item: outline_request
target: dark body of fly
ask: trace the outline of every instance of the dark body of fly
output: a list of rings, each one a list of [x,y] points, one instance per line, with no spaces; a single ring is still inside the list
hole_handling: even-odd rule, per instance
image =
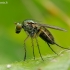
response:
[[[35,37],[37,45],[41,59],[43,60],[42,56],[41,55],[39,46],[37,38],[38,36],[44,40],[48,45],[51,50],[56,54],[58,55],[50,46],[50,44],[54,44],[58,46],[58,47],[62,47],[61,48],[70,50],[69,48],[65,48],[61,46],[56,43],[55,44],[54,38],[47,28],[56,29],[57,30],[66,31],[63,29],[58,27],[52,26],[46,24],[42,24],[35,22],[31,20],[26,20],[22,22],[22,24],[17,23],[16,26],[16,33],[20,33],[22,27],[24,30],[24,31],[28,33],[27,37],[24,41],[24,51],[25,49],[24,61],[26,58],[26,47],[25,43],[29,36],[30,36],[32,41],[33,53],[34,58],[35,60],[34,47],[33,40]]]
[[[54,44],[54,38],[51,33],[49,32],[49,30],[47,29],[45,27],[43,28],[44,32],[41,32],[39,36],[40,36],[40,38],[42,38],[45,42],[48,42],[49,44]],[[44,33],[44,32],[46,32]],[[45,34],[45,33],[47,33]],[[47,34],[47,35],[46,35]],[[50,38],[50,39],[49,39]]]

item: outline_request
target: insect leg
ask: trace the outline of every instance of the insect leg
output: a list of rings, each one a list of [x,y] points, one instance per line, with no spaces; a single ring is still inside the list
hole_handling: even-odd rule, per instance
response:
[[[24,41],[24,53],[25,51],[24,58],[24,62],[26,59],[26,44],[25,43],[29,36],[29,34]]]
[[[56,43],[53,43],[56,45],[61,48],[70,50],[69,48],[65,48],[61,46]]]
[[[49,47],[54,53],[58,55],[51,47],[49,43],[47,43]]]
[[[38,48],[39,53],[42,60],[44,61],[41,55],[41,54],[38,42],[37,37],[36,39],[35,37]]]
[[[33,38],[31,38],[32,42],[33,54],[35,60],[34,48]]]

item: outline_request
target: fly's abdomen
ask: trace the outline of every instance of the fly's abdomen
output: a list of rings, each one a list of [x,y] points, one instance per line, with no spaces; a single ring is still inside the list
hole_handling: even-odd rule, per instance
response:
[[[54,44],[54,39],[51,33],[45,28],[42,28],[45,30],[41,32],[39,36],[41,37],[39,38],[41,38],[46,42],[51,43],[49,44]]]

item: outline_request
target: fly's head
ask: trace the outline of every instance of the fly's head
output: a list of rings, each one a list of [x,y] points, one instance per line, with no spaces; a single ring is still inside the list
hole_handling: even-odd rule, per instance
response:
[[[33,26],[32,24],[35,24],[34,21],[30,20],[26,20],[22,22],[22,26],[24,30],[28,32],[30,30],[32,30]]]
[[[20,32],[22,28],[22,24],[18,23],[15,22],[16,28],[15,26],[15,31],[17,34],[20,33]]]

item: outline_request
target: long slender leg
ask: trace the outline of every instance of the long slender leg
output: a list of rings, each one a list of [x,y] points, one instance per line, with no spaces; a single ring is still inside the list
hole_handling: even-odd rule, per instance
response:
[[[55,45],[56,45],[61,48],[70,50],[70,48],[65,48],[55,43]]]
[[[33,54],[35,60],[34,48],[34,45],[33,40],[31,37],[32,42]]]
[[[54,53],[58,55],[55,51],[51,48],[49,43],[47,43],[49,47]]]
[[[24,58],[24,62],[26,59],[26,44],[25,43],[29,36],[29,34],[24,41],[24,53],[25,51]]]
[[[39,53],[42,60],[44,61],[41,55],[41,54],[38,42],[37,37],[36,39],[35,37],[38,48]]]

